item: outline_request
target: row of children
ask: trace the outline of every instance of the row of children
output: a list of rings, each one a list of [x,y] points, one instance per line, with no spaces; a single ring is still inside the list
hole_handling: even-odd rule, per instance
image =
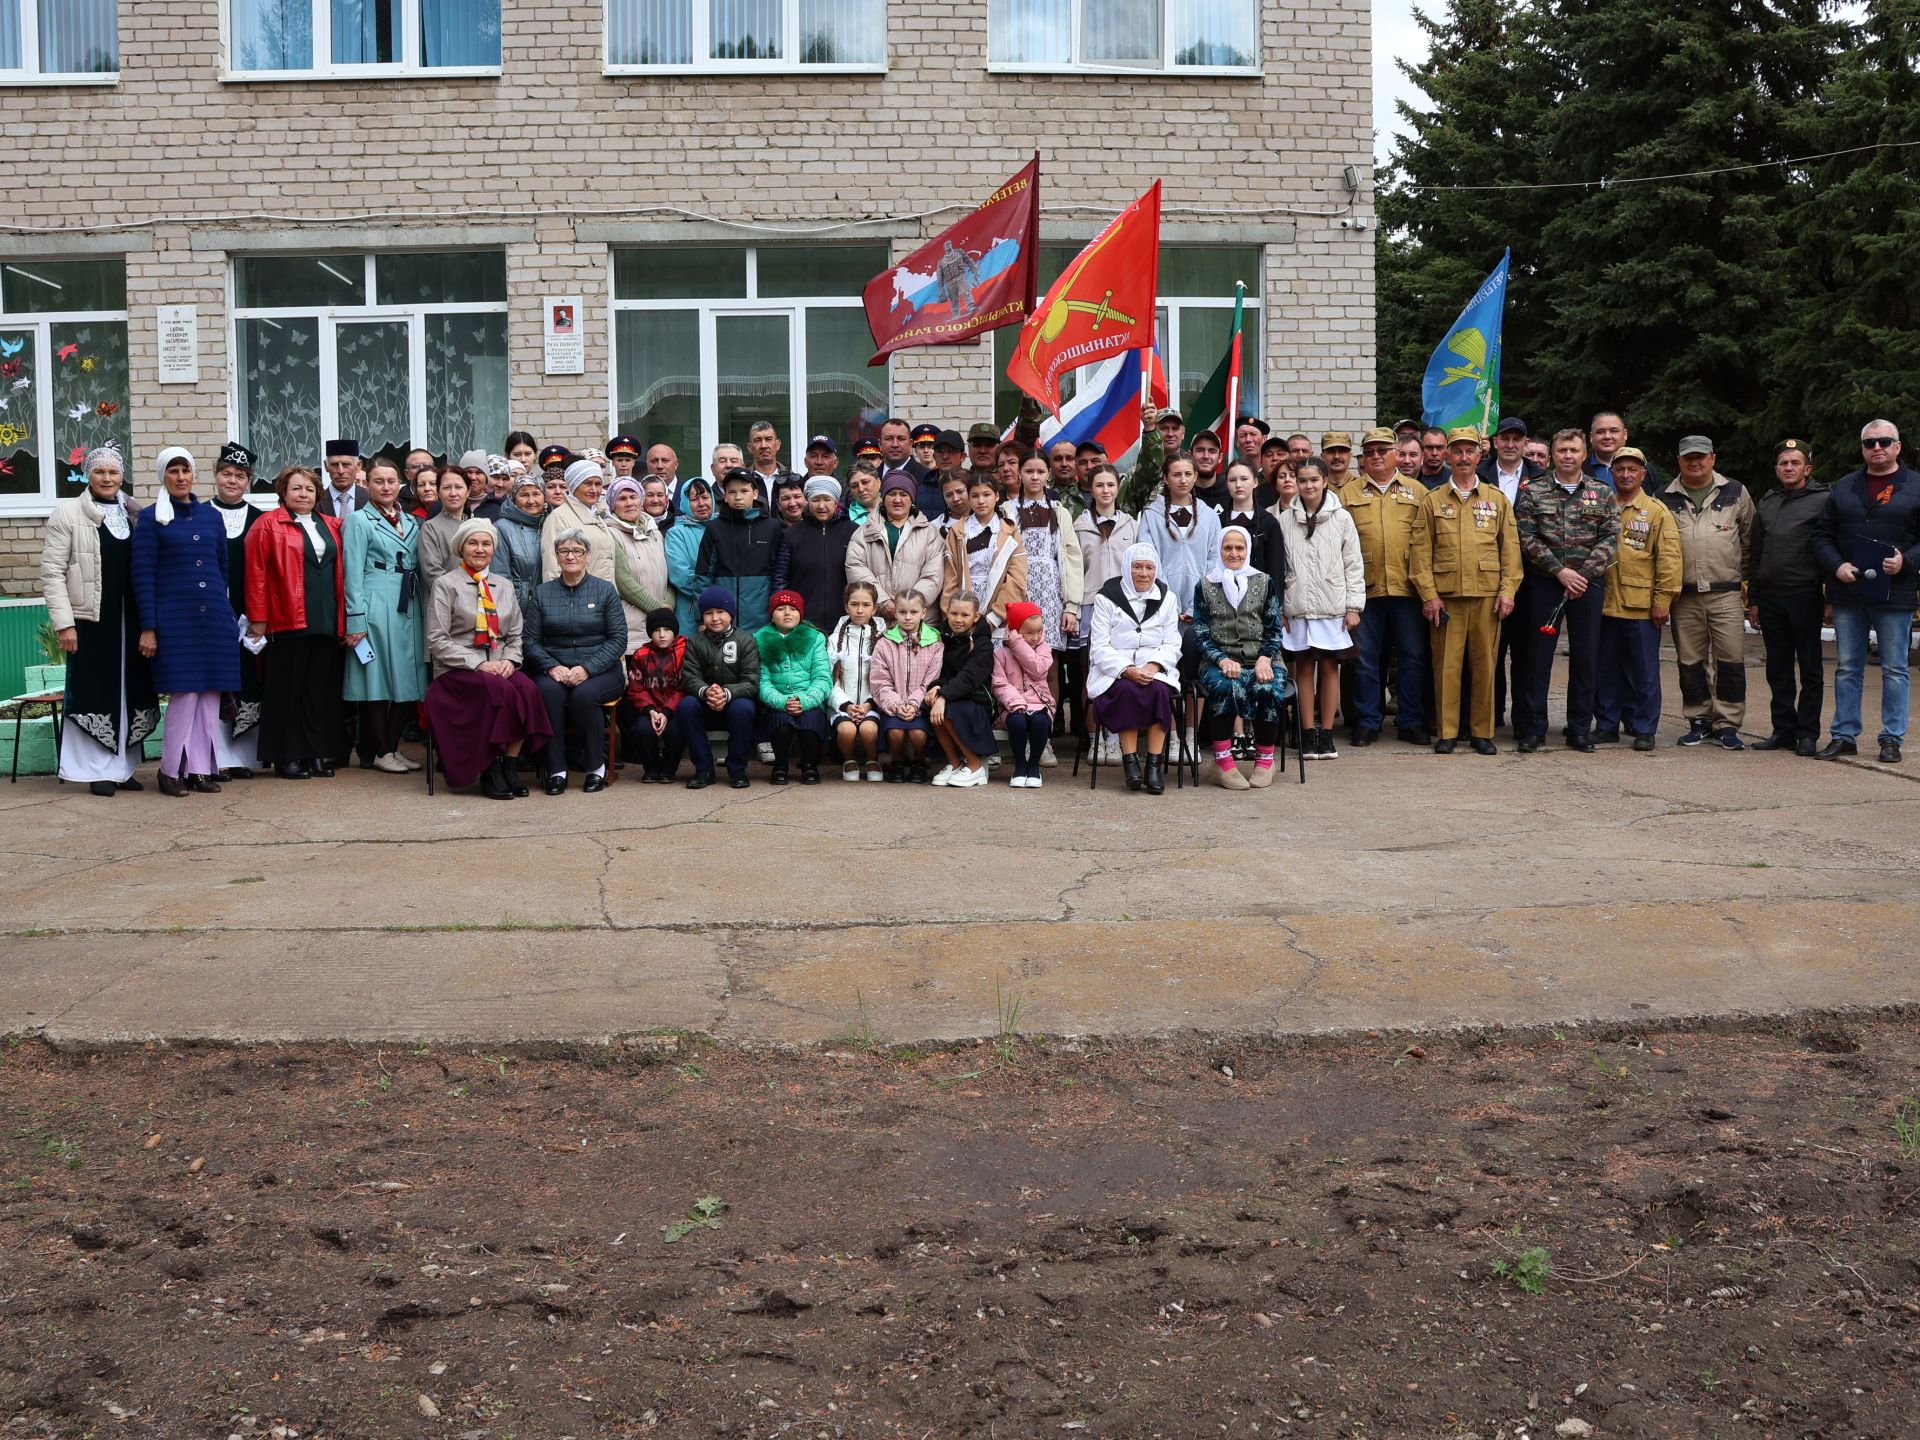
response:
[[[718,779],[710,732],[725,731],[729,785],[747,788],[746,767],[758,744],[772,747],[771,783],[788,784],[797,757],[801,784],[819,783],[821,758],[830,750],[840,755],[842,780],[975,787],[987,784],[986,758],[998,754],[993,718],[999,713],[1013,750],[1012,788],[1040,788],[1040,756],[1050,737],[1053,701],[1046,681],[1053,662],[1038,606],[1023,601],[1009,607],[1006,637],[996,651],[992,627],[969,590],[946,597],[943,628],[934,628],[922,597],[910,591],[897,596],[891,623],[879,617],[879,592],[866,581],[852,581],[842,592],[843,613],[827,634],[806,622],[806,600],[790,588],[769,595],[769,623],[752,634],[739,626],[736,595],[714,585],[698,594],[699,629],[683,637],[674,609],[661,607],[646,614],[647,641],[632,654],[621,717],[625,745],[640,760],[642,783],[672,782],[684,751],[693,761],[688,789],[702,789]],[[936,743],[946,763],[930,775],[929,748]]]

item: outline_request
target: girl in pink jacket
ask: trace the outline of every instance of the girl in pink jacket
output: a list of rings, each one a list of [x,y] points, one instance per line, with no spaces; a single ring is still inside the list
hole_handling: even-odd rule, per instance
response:
[[[928,783],[925,756],[931,733],[927,717],[926,691],[939,677],[944,648],[936,631],[925,623],[925,602],[917,592],[909,590],[894,597],[895,622],[874,646],[868,678],[890,757],[885,779],[890,783]]]
[[[995,658],[991,692],[1005,714],[1005,724],[1013,754],[1013,774],[1008,784],[1014,788],[1041,788],[1040,758],[1050,738],[1053,705],[1048,679],[1054,656],[1044,637],[1044,617],[1038,604],[1014,601],[1007,609],[1007,638]]]

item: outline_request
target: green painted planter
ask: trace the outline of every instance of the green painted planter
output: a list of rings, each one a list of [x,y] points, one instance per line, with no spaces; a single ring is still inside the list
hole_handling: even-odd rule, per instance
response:
[[[56,768],[56,743],[52,717],[39,717],[22,720],[19,729],[19,761],[17,771],[18,775],[52,775]],[[14,774],[16,735],[14,720],[0,721],[0,769]]]
[[[24,666],[23,694],[34,694],[49,693],[64,690],[66,669],[65,664],[53,665],[40,664]]]

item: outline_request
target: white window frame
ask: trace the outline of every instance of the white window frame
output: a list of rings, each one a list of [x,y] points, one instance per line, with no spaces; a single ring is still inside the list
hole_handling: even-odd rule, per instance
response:
[[[338,384],[336,330],[342,324],[408,321],[409,442],[426,435],[428,429],[425,343],[425,321],[432,315],[509,314],[509,302],[440,302],[393,305],[242,307],[237,302],[237,271],[241,259],[321,258],[364,261],[364,294],[377,295],[375,266],[378,256],[410,253],[399,250],[342,253],[302,250],[297,252],[251,251],[230,253],[227,280],[229,380],[229,433],[238,434],[241,417],[240,395],[244,384],[237,333],[241,321],[263,321],[273,324],[312,321],[318,325],[319,399],[323,437],[337,434]],[[503,434],[512,429],[511,416],[504,417]]]
[[[128,325],[128,311],[124,310],[82,310],[32,313],[0,311],[0,330],[31,333],[34,352],[34,411],[30,436],[37,437],[42,485],[39,494],[0,494],[0,517],[32,517],[48,515],[64,494],[58,486],[66,466],[66,457],[41,448],[51,443],[54,432],[53,386],[49,383],[55,364],[49,330],[53,324],[112,323]],[[40,256],[44,263],[61,263],[74,259],[121,259],[125,257],[74,256],[70,257]],[[0,265],[16,269],[35,262],[8,256]],[[132,336],[129,332],[129,395],[126,404],[132,406]],[[132,457],[128,456],[126,473],[131,478]],[[79,494],[77,487],[67,493]]]
[[[745,247],[747,298],[645,300],[619,299],[616,293],[614,250],[645,250],[644,246],[610,247],[607,266],[607,287],[610,309],[607,419],[609,435],[619,430],[619,312],[698,312],[701,453],[694,464],[682,456],[683,475],[705,474],[706,458],[721,441],[718,434],[719,410],[716,321],[720,317],[782,316],[787,317],[791,395],[790,429],[780,434],[786,465],[795,465],[797,444],[803,446],[814,430],[808,409],[805,312],[811,308],[863,310],[862,296],[787,296],[758,298],[758,247]],[[887,368],[886,404],[891,414],[893,374],[891,364]]]
[[[40,67],[39,18],[37,0],[0,0],[0,6],[14,5],[19,11],[20,42],[23,64],[16,69],[0,68],[0,87],[27,86],[112,86],[119,84],[120,74],[117,68],[110,72],[44,72]],[[116,32],[120,7],[127,0],[117,0],[115,10]],[[117,32],[115,54],[118,60]]]
[[[711,58],[711,11],[714,0],[691,0],[693,60],[685,64],[615,64],[610,54],[612,20],[610,9],[620,0],[605,0],[602,6],[603,74],[610,76],[658,74],[732,75],[745,74],[885,74],[890,66],[885,2],[881,6],[881,58],[878,62],[804,64],[795,59],[800,49],[799,0],[782,0],[782,58],[747,60],[720,60]]]
[[[1072,0],[1072,58],[1060,63],[1040,62],[988,61],[986,68],[990,74],[1082,74],[1139,79],[1218,76],[1257,77],[1263,74],[1263,18],[1261,0],[1244,0],[1254,7],[1254,63],[1248,66],[1185,66],[1173,64],[1171,5],[1163,8],[1160,64],[1156,67],[1111,64],[1083,59],[1083,0]],[[992,46],[991,30],[992,10],[988,8],[988,55]]]
[[[429,67],[420,63],[419,0],[400,0],[405,12],[402,23],[402,60],[392,64],[334,64],[331,58],[331,0],[312,0],[313,65],[310,69],[244,70],[235,67],[232,16],[233,0],[219,0],[223,65],[222,81],[228,83],[261,83],[316,80],[356,80],[374,77],[440,79],[446,78],[499,77],[504,65],[481,66]],[[501,0],[503,61],[505,12],[512,0]]]

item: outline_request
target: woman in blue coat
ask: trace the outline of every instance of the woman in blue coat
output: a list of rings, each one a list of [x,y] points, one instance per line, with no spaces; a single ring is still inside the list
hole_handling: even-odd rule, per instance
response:
[[[365,481],[371,502],[356,509],[343,527],[347,663],[343,698],[360,705],[358,747],[362,766],[400,775],[422,767],[399,753],[398,744],[413,705],[423,698],[427,684],[422,617],[426,602],[418,587],[417,545],[421,522],[400,507],[401,475],[395,462],[379,457],[369,464]]]
[[[131,572],[140,626],[139,651],[151,659],[154,688],[169,696],[158,785],[163,794],[178,797],[190,790],[217,793],[215,744],[223,696],[240,689],[238,623],[227,592],[228,550],[224,524],[212,503],[194,497],[195,463],[189,451],[171,446],[158,455],[162,491],[132,533]]]

